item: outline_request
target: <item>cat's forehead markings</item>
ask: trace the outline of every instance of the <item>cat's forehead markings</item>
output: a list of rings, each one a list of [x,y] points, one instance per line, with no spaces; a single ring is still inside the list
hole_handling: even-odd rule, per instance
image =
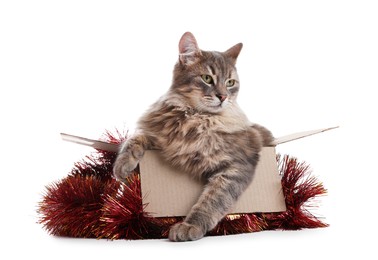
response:
[[[207,65],[207,69],[209,73],[209,75],[211,75],[213,79],[215,85],[216,83],[217,85],[217,75],[214,68],[210,65]]]
[[[209,74],[215,76],[216,74],[215,69],[212,67],[214,66],[208,65],[207,68],[209,72]]]

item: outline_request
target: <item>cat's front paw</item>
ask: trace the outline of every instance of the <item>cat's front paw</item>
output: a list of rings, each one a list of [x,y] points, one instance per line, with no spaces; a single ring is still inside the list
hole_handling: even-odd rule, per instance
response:
[[[187,222],[181,222],[183,223],[174,224],[176,225],[172,226],[169,232],[169,240],[177,242],[190,241],[198,240],[198,239],[202,238],[205,234],[205,233],[201,228],[201,227],[191,224],[185,223]]]
[[[121,181],[125,181],[125,180],[132,172],[137,166],[139,162],[139,160],[133,156],[130,152],[125,152],[120,154],[119,154],[114,164],[113,169],[113,175],[117,180]]]

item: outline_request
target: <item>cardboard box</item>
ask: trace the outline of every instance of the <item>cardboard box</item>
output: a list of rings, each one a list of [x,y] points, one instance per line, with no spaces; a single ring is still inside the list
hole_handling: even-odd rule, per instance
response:
[[[196,202],[202,191],[204,186],[201,182],[195,180],[188,174],[174,168],[162,158],[159,151],[147,151],[140,163],[141,185],[143,202],[146,206],[145,210],[151,213],[153,217],[185,216]],[[279,175],[275,147],[280,144],[295,140],[336,128],[337,127],[333,127],[292,134],[275,139],[271,147],[264,147],[261,152],[259,161],[254,178],[251,184],[243,194],[231,212],[237,214],[259,212],[281,212],[286,210],[285,201],[282,191],[281,182],[281,178]],[[65,134],[60,134],[64,140],[81,144],[108,151],[117,152],[120,145],[113,144],[91,139]]]

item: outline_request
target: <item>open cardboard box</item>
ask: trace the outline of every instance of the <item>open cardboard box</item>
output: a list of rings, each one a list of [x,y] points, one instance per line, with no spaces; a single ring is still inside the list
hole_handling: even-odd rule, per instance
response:
[[[150,150],[145,152],[144,156],[140,163],[141,186],[143,202],[146,206],[145,211],[150,213],[155,217],[185,216],[197,200],[203,190],[204,184],[190,177],[190,175],[172,167],[169,163],[162,158],[159,151],[154,151]],[[251,184],[242,195],[233,209],[231,213],[239,214],[243,213],[266,212],[281,212],[286,210],[285,200],[282,192],[281,179],[278,172],[275,147],[280,144],[288,142],[319,133],[336,128],[332,127],[292,134],[275,139],[272,146],[263,148],[260,155],[260,160],[258,164],[254,178]],[[118,153],[119,145],[66,134],[62,133],[61,135],[64,140],[73,142],[99,149]]]

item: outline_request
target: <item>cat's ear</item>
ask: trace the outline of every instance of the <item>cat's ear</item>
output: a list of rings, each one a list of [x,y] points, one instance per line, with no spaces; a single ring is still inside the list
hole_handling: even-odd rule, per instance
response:
[[[193,34],[189,32],[185,32],[187,33],[184,33],[180,40],[179,45],[179,59],[181,63],[188,65],[194,63],[197,58],[201,53],[196,40]]]
[[[241,50],[243,46],[243,44],[241,43],[239,43],[235,45],[223,53],[227,56],[234,60],[234,63],[236,63],[236,60],[239,55]]]

